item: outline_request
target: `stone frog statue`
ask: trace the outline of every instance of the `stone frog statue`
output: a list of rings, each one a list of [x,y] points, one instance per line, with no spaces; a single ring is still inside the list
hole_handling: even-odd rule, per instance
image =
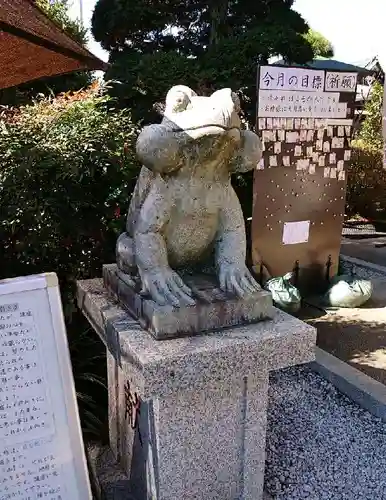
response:
[[[178,307],[195,304],[193,293],[178,274],[178,270],[203,262],[213,254],[220,290],[241,297],[256,293],[261,289],[246,267],[246,236],[242,210],[230,178],[232,173],[248,171],[256,167],[262,156],[262,146],[257,134],[241,128],[240,103],[237,96],[229,89],[222,89],[207,97],[198,96],[189,87],[175,86],[167,94],[164,116],[161,123],[144,127],[138,138],[136,148],[138,157],[143,165],[132,197],[127,219],[126,231],[119,237],[116,248],[118,271],[123,280],[130,282],[130,276],[139,275],[142,283],[142,294],[149,294],[157,304]]]

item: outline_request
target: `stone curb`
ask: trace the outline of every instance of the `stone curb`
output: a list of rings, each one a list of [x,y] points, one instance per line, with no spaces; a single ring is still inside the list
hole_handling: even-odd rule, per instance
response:
[[[364,260],[349,256],[344,254],[340,254],[340,257],[344,264],[353,266],[355,271],[355,267],[360,268],[366,270],[375,274],[379,274],[386,277],[386,267]]]
[[[318,373],[335,386],[341,392],[367,411],[386,422],[386,386],[325,351],[316,347],[316,360],[308,365],[312,370]]]

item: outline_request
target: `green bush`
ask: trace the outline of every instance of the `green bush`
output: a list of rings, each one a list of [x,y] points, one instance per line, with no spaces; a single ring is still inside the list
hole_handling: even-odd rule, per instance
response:
[[[352,152],[352,161],[350,167],[348,179],[346,207],[346,214],[350,216],[357,215],[371,219],[386,220],[386,170],[383,166],[383,156],[382,151],[364,147],[355,142]]]
[[[115,111],[111,99],[95,85],[88,90],[72,94],[64,94],[54,99],[46,99],[29,106],[4,112],[0,124],[0,248],[1,278],[53,271],[59,276],[75,375],[78,391],[83,393],[81,404],[84,428],[88,431],[96,431],[96,422],[92,421],[92,411],[89,382],[97,380],[104,373],[96,359],[100,351],[93,334],[89,334],[74,301],[75,280],[100,276],[103,263],[114,261],[116,236],[125,224],[119,209],[126,207],[138,173],[134,147],[137,131],[127,111]]]
[[[363,217],[386,220],[386,170],[383,165],[382,113],[383,109],[383,86],[377,82],[373,86],[370,97],[365,107],[366,118],[356,138],[352,143],[353,149],[353,154],[348,179],[346,214],[351,215],[359,214]]]

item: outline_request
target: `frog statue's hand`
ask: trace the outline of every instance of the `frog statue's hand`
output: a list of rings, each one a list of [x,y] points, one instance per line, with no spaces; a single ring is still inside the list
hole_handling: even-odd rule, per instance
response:
[[[246,266],[246,265],[225,264],[219,268],[219,277],[220,289],[225,292],[234,294],[241,298],[254,293],[261,291],[261,287],[254,279]]]
[[[149,293],[154,301],[160,305],[171,305],[175,307],[180,307],[186,305],[194,305],[195,301],[192,296],[190,288],[186,286],[178,274],[170,268],[167,267],[153,272],[141,272],[141,276],[143,289],[142,293]]]
[[[171,305],[177,307],[196,304],[191,291],[184,283],[180,277],[169,265],[166,241],[163,229],[169,222],[174,202],[173,193],[168,187],[167,183],[160,175],[154,182],[141,209],[141,213],[134,231],[134,240],[137,264],[142,283],[142,292],[150,294],[153,300],[160,305]]]
[[[230,163],[230,173],[244,173],[256,168],[262,157],[263,153],[263,146],[259,137],[253,132],[249,130],[241,130],[241,143],[239,148]]]

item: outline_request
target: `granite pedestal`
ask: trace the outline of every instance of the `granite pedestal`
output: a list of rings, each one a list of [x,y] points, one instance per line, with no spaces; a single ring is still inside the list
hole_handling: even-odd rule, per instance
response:
[[[197,302],[194,306],[175,308],[169,305],[161,306],[155,303],[149,296],[145,297],[140,294],[141,284],[133,279],[131,284],[127,284],[121,277],[116,264],[103,265],[103,272],[104,284],[107,289],[140,324],[144,329],[149,331],[157,340],[174,338],[186,335],[196,335],[207,331],[211,331],[247,323],[255,323],[259,321],[272,318],[274,314],[272,295],[264,290],[244,298],[230,297],[220,290],[213,276],[207,275],[190,275],[184,276],[185,283],[190,287]]]
[[[102,280],[78,282],[78,305],[108,348],[108,363],[110,443],[113,453],[125,471],[134,500],[261,500],[263,496],[267,399],[269,372],[293,365],[313,361],[316,338],[315,329],[276,309],[273,319],[250,325],[236,327],[192,337],[158,341],[145,331],[113,300],[104,287]]]

